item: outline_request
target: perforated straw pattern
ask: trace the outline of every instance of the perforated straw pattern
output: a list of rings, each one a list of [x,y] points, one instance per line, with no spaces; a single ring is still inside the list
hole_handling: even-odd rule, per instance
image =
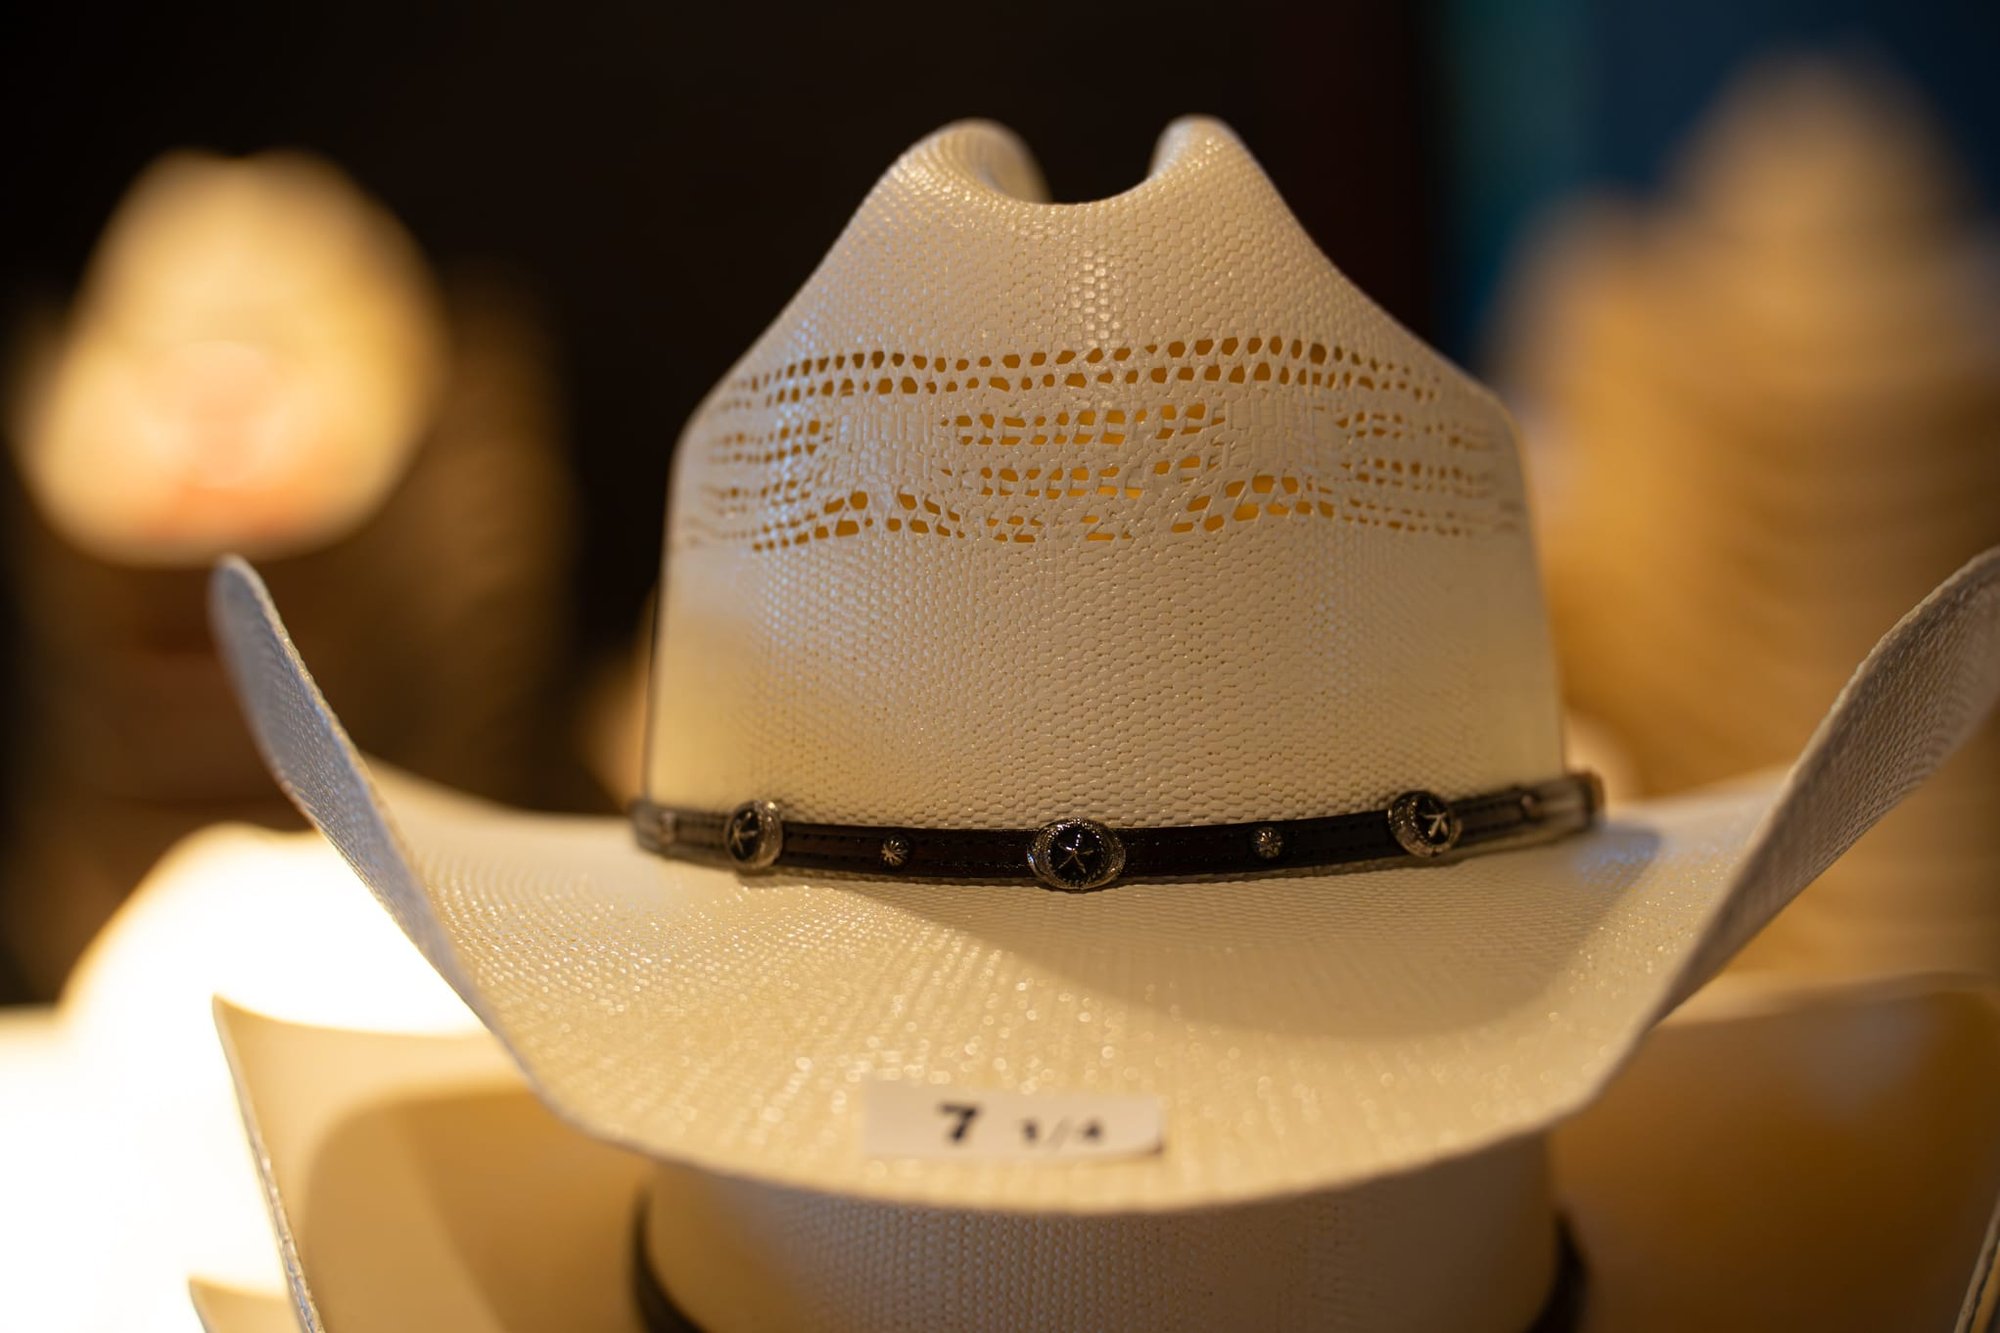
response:
[[[1376,309],[1316,251],[1243,147],[1217,123],[1185,120],[1165,135],[1152,176],[1129,193],[1083,206],[1042,203],[1033,165],[1011,135],[989,124],[952,127],[910,151],[879,184],[811,281],[692,420],[677,458],[651,728],[650,795],[668,804],[722,809],[755,795],[809,820],[1020,827],[1072,812],[1129,825],[1312,815],[1374,806],[1413,786],[1457,796],[1561,771],[1554,680],[1509,422],[1493,400]]]

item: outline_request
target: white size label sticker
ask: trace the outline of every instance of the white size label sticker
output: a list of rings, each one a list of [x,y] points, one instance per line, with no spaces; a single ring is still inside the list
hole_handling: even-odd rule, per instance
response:
[[[865,1085],[863,1147],[868,1157],[1018,1161],[1051,1161],[1141,1156],[1159,1151],[1163,1142],[1164,1114],[1159,1098],[1148,1095],[1075,1093],[1023,1094],[884,1080]]]

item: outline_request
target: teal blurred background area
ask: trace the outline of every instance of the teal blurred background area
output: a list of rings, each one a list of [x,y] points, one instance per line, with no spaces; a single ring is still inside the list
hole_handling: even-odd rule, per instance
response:
[[[1759,62],[1800,55],[1834,58],[1871,67],[1907,85],[1925,106],[1964,170],[1973,206],[1990,214],[2000,194],[2000,5],[1949,0],[1690,0],[1653,4],[1640,0],[1450,0],[1435,11],[1434,45],[1441,95],[1440,206],[1447,240],[1439,256],[1437,336],[1461,356],[1473,356],[1506,273],[1535,229],[1562,202],[1585,190],[1659,191],[1680,150],[1721,95]]]

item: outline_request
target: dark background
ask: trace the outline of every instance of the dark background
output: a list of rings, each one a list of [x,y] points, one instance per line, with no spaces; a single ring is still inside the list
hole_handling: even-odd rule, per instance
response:
[[[562,360],[571,442],[588,509],[579,594],[585,634],[598,643],[628,637],[656,568],[669,452],[684,417],[803,281],[873,181],[904,147],[951,119],[983,113],[1006,121],[1032,143],[1059,198],[1115,194],[1144,175],[1153,140],[1171,117],[1193,109],[1223,112],[1263,157],[1321,243],[1395,310],[1420,322],[1432,301],[1434,95],[1415,18],[1391,5],[1301,11],[1253,20],[1222,7],[976,9],[707,6],[698,20],[665,5],[375,7],[364,4],[200,14],[138,11],[112,19],[46,9],[15,17],[0,123],[20,126],[4,147],[12,229],[5,248],[8,291],[61,290],[75,282],[104,219],[139,168],[166,146],[194,143],[234,152],[291,143],[326,153],[398,213],[436,260],[500,263],[536,296]]]
[[[566,429],[587,512],[577,583],[583,650],[627,642],[655,570],[669,449],[690,408],[796,289],[875,178],[906,145],[953,118],[985,114],[1013,126],[1035,147],[1058,199],[1109,195],[1138,180],[1160,128],[1189,110],[1221,114],[1245,137],[1327,254],[1396,315],[1464,357],[1495,279],[1522,227],[1549,199],[1590,180],[1647,184],[1702,106],[1736,67],[1773,46],[1838,44],[1876,50],[1930,95],[1990,197],[2000,151],[2000,5],[1712,0],[1669,5],[1551,0],[1443,4],[1234,4],[573,5],[25,6],[0,9],[0,318],[69,294],[117,198],[150,158],[178,144],[237,151],[296,144],[327,154],[397,212],[439,264],[499,266],[532,294],[560,357]]]

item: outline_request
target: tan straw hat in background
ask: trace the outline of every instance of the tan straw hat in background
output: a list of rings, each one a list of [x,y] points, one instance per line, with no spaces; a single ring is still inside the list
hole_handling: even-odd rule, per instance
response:
[[[397,221],[334,166],[306,153],[274,152],[238,159],[184,150],[161,157],[136,182],[108,226],[63,337],[28,369],[14,433],[22,474],[38,508],[63,537],[96,557],[138,567],[207,561],[220,549],[274,558],[326,545],[361,525],[403,476],[428,424],[446,369],[441,301],[422,255]]]
[[[641,1265],[702,1326],[758,1326],[756,1295],[818,1327],[1013,1327],[1087,1310],[1098,1327],[1212,1324],[1193,1276],[1264,1310],[1335,1326],[1520,1330],[1550,1298],[1559,1260],[1542,1134],[1588,1102],[1651,1027],[1960,742],[2000,691],[2000,555],[1978,558],[1921,603],[1871,653],[1790,771],[1675,801],[1600,811],[1589,781],[1565,773],[1556,679],[1512,427],[1495,400],[1375,308],[1318,253],[1238,140],[1213,120],[1170,126],[1141,185],[1093,204],[1049,204],[1025,148],[991,124],[950,126],[898,160],[800,294],[695,414],[676,457],[642,800],[631,819],[548,818],[487,805],[369,766],[349,744],[247,565],[225,564],[213,585],[218,635],[272,767],[565,1122],[656,1162]],[[1235,1233],[1244,1282],[1145,1245],[1126,1275],[1104,1271],[1113,1232],[1209,1235],[1232,1208],[1298,1209],[1291,1262],[1263,1264],[1253,1232]],[[826,1227],[833,1200],[922,1224]],[[948,1243],[957,1263],[913,1281],[907,1254]],[[746,1236],[728,1264],[713,1262],[715,1237]]]
[[[227,551],[256,557],[355,733],[395,763],[485,795],[527,801],[566,799],[546,724],[565,619],[570,518],[554,376],[528,306],[504,278],[458,273],[442,285],[398,219],[329,161],[293,150],[226,158],[182,149],[149,164],[111,215],[76,300],[13,365],[7,458],[0,463],[0,599],[10,606],[14,682],[0,725],[0,926],[30,991],[52,999],[96,931],[179,838],[222,821],[297,824],[251,743],[215,652],[205,613],[207,568]],[[414,563],[430,572],[420,584],[404,577]]]
[[[1909,94],[1875,70],[1824,60],[1795,59],[1752,68],[1690,150],[1675,194],[1645,212],[1594,202],[1554,230],[1512,327],[1510,358],[1543,453],[1536,458],[1554,619],[1569,701],[1616,737],[1646,793],[1665,794],[1784,761],[1809,736],[1860,654],[1937,580],[2000,537],[2000,250],[1964,222],[1952,164]],[[2000,969],[2000,725],[1990,721],[1926,790],[1887,819],[1752,948],[1745,964],[1856,974],[1902,967]]]

